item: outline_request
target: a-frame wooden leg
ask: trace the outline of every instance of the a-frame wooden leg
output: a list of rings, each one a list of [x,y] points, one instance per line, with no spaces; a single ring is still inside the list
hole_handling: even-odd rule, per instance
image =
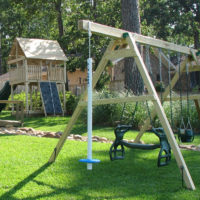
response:
[[[183,178],[187,188],[193,190],[195,190],[195,186],[192,179],[188,169],[178,145],[174,136],[171,128],[160,101],[147,70],[144,63],[137,46],[135,41],[131,34],[129,32],[129,37],[127,37],[127,41],[131,50],[133,51],[133,55],[137,65],[139,71],[147,88],[149,93],[155,97],[155,99],[153,102],[157,113],[163,128],[165,132],[172,149],[174,153],[175,158],[180,171],[183,171]]]
[[[199,103],[197,99],[194,100],[194,101],[198,115],[200,121],[200,108]]]
[[[146,120],[145,120],[144,124],[140,130],[140,131],[135,140],[135,141],[137,144],[140,140],[145,131],[147,130],[150,124],[150,120],[148,119]],[[171,88],[173,88],[179,79],[179,74],[178,69],[171,81]],[[165,101],[165,98],[169,95],[170,91],[170,86],[168,86],[165,90],[165,92],[163,94],[163,101]],[[180,73],[182,73],[185,68],[185,66],[188,60],[187,59],[181,63],[180,69]],[[154,119],[157,113],[155,109],[153,109],[151,113],[151,118]]]
[[[55,160],[63,146],[73,126],[76,122],[84,107],[79,104],[78,104],[67,126],[59,141],[58,142],[56,147],[55,147],[53,152],[49,160],[50,163],[55,161]],[[105,68],[106,65],[108,61],[108,59],[106,55],[112,50],[115,44],[115,40],[111,41],[106,50],[103,57],[102,58],[94,74],[93,79],[93,88],[94,88],[100,76]],[[79,102],[86,100],[87,96],[87,90],[86,90]]]

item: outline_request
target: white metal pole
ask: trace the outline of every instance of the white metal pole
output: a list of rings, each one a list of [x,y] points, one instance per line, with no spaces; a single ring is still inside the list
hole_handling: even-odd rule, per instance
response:
[[[88,149],[87,153],[88,152],[87,156],[88,160],[92,160],[92,58],[88,58],[87,60],[88,76],[88,106],[87,121],[88,137]],[[87,163],[87,168],[88,170],[92,170],[92,163]]]

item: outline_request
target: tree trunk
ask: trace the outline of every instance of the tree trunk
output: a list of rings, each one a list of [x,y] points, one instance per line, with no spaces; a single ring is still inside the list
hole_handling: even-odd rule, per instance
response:
[[[193,27],[193,31],[194,43],[194,48],[196,49],[200,49],[200,35],[199,31],[200,27],[200,6],[198,5],[197,4],[197,9],[198,13],[197,11],[195,21],[196,26]],[[200,72],[198,71],[196,72],[191,72],[190,75],[191,73],[192,87],[195,87],[197,84],[200,89]]]
[[[121,0],[122,23],[124,29],[128,31],[135,32],[140,34],[141,33],[140,24],[139,5],[139,0]],[[135,94],[140,94],[142,93],[144,88],[143,86],[143,82],[140,74],[138,70],[136,64],[135,66],[134,59],[132,58],[126,58],[124,63],[125,75],[125,88],[132,91]]]
[[[53,1],[55,2],[55,6],[57,17],[58,26],[59,30],[59,37],[61,38],[62,37],[64,33],[63,24],[62,16],[62,12],[61,8],[62,0],[56,0],[58,1]]]
[[[62,3],[62,0],[56,0],[58,1],[54,1],[56,13],[57,15],[57,19],[59,34],[59,39],[61,40],[64,34],[63,22],[62,17],[62,11],[61,7]],[[65,86],[67,92],[69,89],[68,81],[66,82]],[[67,79],[65,80],[69,80],[68,79],[68,77],[65,78]],[[66,71],[66,76],[67,76],[67,73]]]
[[[2,70],[2,50],[1,45],[2,47],[1,42],[1,33],[0,34],[0,75],[1,75],[3,71]],[[1,31],[1,28],[0,30]]]

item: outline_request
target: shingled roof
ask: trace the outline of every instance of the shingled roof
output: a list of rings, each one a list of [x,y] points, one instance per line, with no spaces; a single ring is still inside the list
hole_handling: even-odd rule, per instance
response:
[[[24,56],[28,59],[39,59],[48,60],[65,61],[68,59],[67,58],[64,53],[59,44],[56,40],[51,40],[37,39],[19,38],[15,38],[14,42],[9,55],[9,59],[7,60],[11,60],[16,58],[16,51],[17,45],[19,45],[18,52],[18,57],[23,56]]]

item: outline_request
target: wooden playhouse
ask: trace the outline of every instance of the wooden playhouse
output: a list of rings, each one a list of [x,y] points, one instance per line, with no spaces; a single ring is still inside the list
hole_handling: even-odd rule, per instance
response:
[[[26,115],[36,111],[31,109],[33,104],[32,97],[33,89],[40,92],[45,116],[48,114],[63,114],[65,110],[65,95],[66,73],[66,63],[67,59],[65,55],[58,42],[53,40],[34,39],[20,38],[15,38],[8,58],[9,72],[9,78],[11,86],[11,99],[13,100],[14,96],[13,89],[16,86],[20,85],[24,85],[25,91],[25,109]],[[59,97],[57,88],[58,84],[61,89],[63,93],[63,105],[61,108],[61,103]]]

